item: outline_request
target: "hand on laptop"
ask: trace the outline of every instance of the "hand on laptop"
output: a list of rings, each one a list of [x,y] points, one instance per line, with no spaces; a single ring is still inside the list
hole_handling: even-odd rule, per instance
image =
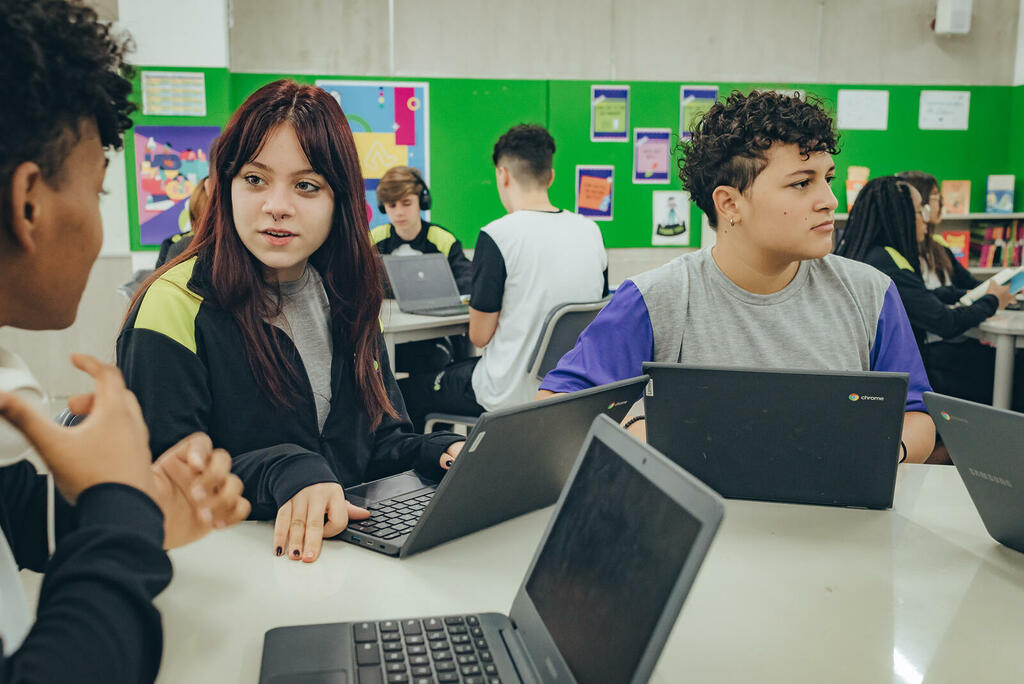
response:
[[[240,479],[231,473],[231,457],[225,450],[213,448],[210,438],[202,433],[194,433],[166,451],[152,466],[156,482],[156,500],[165,515],[165,531],[164,548],[169,549],[179,547],[201,538],[215,528],[224,528],[245,519],[250,512],[250,504],[242,495],[243,485]]]
[[[286,554],[290,560],[301,560],[308,563],[316,560],[320,554],[323,538],[336,536],[346,528],[350,519],[359,520],[368,518],[371,512],[346,501],[342,487],[336,483],[318,483],[302,489],[279,509],[275,523],[274,538],[275,554],[279,556]]]
[[[445,450],[440,457],[440,465],[442,469],[447,470],[452,466],[460,453],[466,441],[460,441],[452,444]]]

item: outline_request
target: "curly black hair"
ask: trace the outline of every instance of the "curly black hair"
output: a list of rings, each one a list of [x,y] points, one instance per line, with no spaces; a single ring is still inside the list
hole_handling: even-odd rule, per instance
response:
[[[14,169],[24,161],[35,161],[39,166],[48,182],[60,182],[59,173],[67,156],[78,140],[82,121],[95,121],[103,147],[121,149],[123,133],[132,125],[130,114],[136,107],[127,100],[131,90],[132,69],[123,59],[131,48],[130,39],[112,33],[109,25],[100,21],[95,11],[76,0],[0,0],[0,129],[0,188],[7,188]]]
[[[494,147],[492,159],[496,167],[503,158],[515,160],[510,166],[513,177],[520,182],[533,182],[540,185],[547,185],[551,178],[552,162],[555,151],[555,142],[551,135],[543,126],[536,124],[520,124],[513,127],[499,138]]]
[[[734,90],[724,101],[716,102],[698,122],[689,141],[681,141],[677,149],[683,154],[678,163],[683,187],[707,216],[712,227],[717,227],[717,216],[711,193],[719,186],[731,186],[743,193],[767,164],[767,152],[773,143],[797,143],[804,156],[814,152],[838,153],[839,135],[821,100],[810,95],[806,100],[769,91],[755,91],[748,95]]]

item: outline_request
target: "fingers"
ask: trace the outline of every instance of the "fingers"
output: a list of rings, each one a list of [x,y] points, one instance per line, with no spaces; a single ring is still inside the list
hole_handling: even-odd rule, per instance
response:
[[[351,505],[345,500],[343,492],[339,490],[331,497],[326,511],[327,521],[324,532],[324,536],[329,538],[338,535],[347,527],[350,516],[350,509],[363,510]]]
[[[370,517],[370,511],[366,509],[347,502],[346,501],[348,518],[352,520],[362,520]]]
[[[48,447],[60,434],[61,428],[40,413],[30,404],[23,399],[11,393],[0,392],[0,415],[25,435],[39,454],[46,460]]]
[[[94,357],[89,355],[76,353],[71,355],[72,364],[77,368],[85,372],[93,378],[96,384],[96,394],[100,397],[109,397],[117,392],[126,390],[122,374],[115,366],[103,363]]]
[[[283,556],[287,542],[289,526],[291,520],[293,505],[292,501],[290,500],[279,509],[275,522],[274,535],[274,551],[276,556]]]
[[[80,416],[87,415],[92,412],[95,397],[96,396],[92,393],[78,395],[68,398],[68,408],[71,413]]]
[[[324,518],[328,502],[314,497],[310,502],[306,515],[304,541],[302,552],[302,560],[307,563],[315,561],[319,556],[324,535]]]
[[[208,503],[206,510],[210,512],[212,527],[219,529],[229,526],[243,519],[248,515],[248,510],[245,511],[245,516],[238,518],[238,501],[246,501],[242,495],[244,486],[239,477],[230,474],[217,493]]]
[[[208,460],[200,472],[196,476],[189,490],[190,496],[200,507],[214,505],[207,501],[214,499],[220,492],[230,475],[231,463],[230,455],[222,449],[207,451],[206,456],[202,455],[202,450],[191,445],[187,455],[190,467],[195,468],[194,462],[204,457]],[[203,439],[196,442],[202,443]]]
[[[300,560],[305,535],[306,515],[309,505],[309,496],[301,493],[292,498],[292,514],[288,526],[286,550],[287,557],[291,560]]]

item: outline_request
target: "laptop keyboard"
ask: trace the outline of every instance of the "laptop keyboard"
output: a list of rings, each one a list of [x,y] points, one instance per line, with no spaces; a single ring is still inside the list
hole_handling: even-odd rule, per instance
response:
[[[353,532],[359,532],[387,540],[408,534],[416,524],[424,509],[432,498],[436,490],[431,490],[424,492],[416,492],[373,503],[367,507],[371,514],[370,519],[349,522],[348,529]]]
[[[468,305],[458,305],[456,306],[449,306],[437,308],[425,309],[418,309],[410,312],[413,313],[423,315],[439,316],[464,314],[468,313]]]
[[[358,668],[358,684],[406,683],[411,684],[501,684],[492,655],[477,616],[443,617],[353,623],[352,627]]]

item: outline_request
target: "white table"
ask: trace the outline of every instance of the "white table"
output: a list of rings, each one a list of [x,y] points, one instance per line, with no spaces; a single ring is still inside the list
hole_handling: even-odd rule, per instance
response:
[[[468,334],[469,314],[464,314],[449,316],[428,316],[405,313],[400,310],[396,301],[392,299],[386,299],[383,303],[380,316],[383,334],[392,371],[395,371],[395,348],[397,344],[430,339],[452,335]]]
[[[966,334],[992,344],[996,350],[993,391],[993,407],[1009,409],[1012,403],[1013,381],[1016,348],[1024,348],[1024,311],[1008,311],[1004,310],[984,321]]]
[[[903,465],[892,512],[728,501],[726,518],[658,664],[655,682],[919,682],[1021,681],[1024,634],[1024,556],[999,545],[987,536],[954,468],[946,466]],[[340,542],[328,542],[320,561],[308,565],[272,556],[270,523],[245,523],[172,553],[176,577],[158,600],[165,627],[164,659],[158,682],[257,682],[264,631],[281,625],[493,611],[507,612],[552,510],[544,509],[400,561]]]

